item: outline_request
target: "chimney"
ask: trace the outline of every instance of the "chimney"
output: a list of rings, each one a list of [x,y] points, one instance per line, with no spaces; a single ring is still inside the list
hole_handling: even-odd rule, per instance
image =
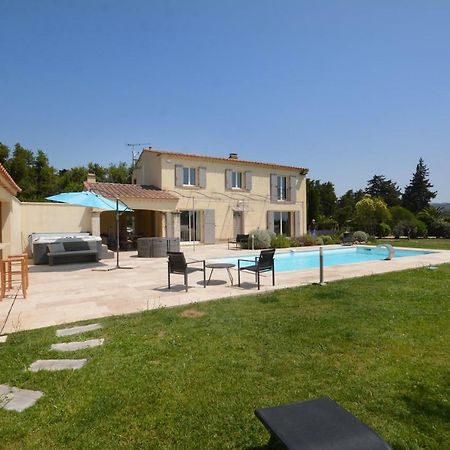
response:
[[[95,183],[96,181],[96,177],[95,173],[88,173],[87,178],[87,182],[90,183]]]
[[[229,159],[238,159],[238,154],[236,153],[230,153],[229,155]]]

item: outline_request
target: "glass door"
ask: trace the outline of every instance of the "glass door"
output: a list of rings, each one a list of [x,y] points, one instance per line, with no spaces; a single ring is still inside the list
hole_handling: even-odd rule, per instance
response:
[[[191,242],[200,240],[200,213],[197,211],[181,211],[180,220],[181,242]]]

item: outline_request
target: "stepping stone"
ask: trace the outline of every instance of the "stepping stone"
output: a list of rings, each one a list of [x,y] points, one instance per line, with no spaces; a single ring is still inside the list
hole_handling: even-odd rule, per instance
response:
[[[49,360],[40,360],[36,361],[29,366],[29,371],[36,372],[42,370],[52,371],[56,371],[70,369],[74,370],[82,368],[86,363],[88,359],[53,359]]]
[[[102,324],[90,324],[88,325],[80,326],[69,328],[64,329],[60,329],[56,331],[56,336],[60,337],[83,333],[96,330],[102,328]]]
[[[91,348],[103,345],[105,339],[93,339],[84,341],[80,342],[60,343],[50,345],[52,350],[64,352],[67,352],[80,350],[88,348]]]
[[[0,385],[0,407],[6,410],[11,410],[21,412],[30,407],[34,405],[44,394],[40,391],[36,391],[11,387],[7,385]]]
[[[7,339],[8,335],[4,335],[0,336],[0,343],[5,343]]]

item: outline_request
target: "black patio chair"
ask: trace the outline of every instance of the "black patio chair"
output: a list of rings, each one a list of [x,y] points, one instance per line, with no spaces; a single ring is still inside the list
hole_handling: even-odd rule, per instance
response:
[[[170,291],[171,287],[170,274],[180,274],[184,275],[184,281],[186,292],[188,291],[188,274],[199,271],[203,272],[203,280],[204,288],[206,288],[206,273],[205,260],[198,260],[186,262],[185,257],[183,252],[167,252],[168,258],[168,288]],[[188,267],[189,264],[202,263],[202,267]]]
[[[267,250],[262,250],[259,257],[257,257],[253,260],[242,259],[238,259],[238,286],[240,286],[240,274],[242,270],[250,271],[255,273],[255,281],[257,282],[258,290],[260,290],[260,274],[264,272],[272,272],[272,277],[273,287],[275,284],[275,276],[274,259],[275,249],[271,249]],[[240,266],[241,261],[246,262],[252,262],[252,265]]]

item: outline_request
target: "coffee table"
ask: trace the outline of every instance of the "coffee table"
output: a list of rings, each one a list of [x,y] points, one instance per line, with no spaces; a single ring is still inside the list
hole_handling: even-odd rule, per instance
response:
[[[211,271],[208,279],[207,284],[209,284],[212,274],[215,269],[226,269],[232,286],[233,284],[233,279],[230,270],[230,268],[235,267],[235,264],[229,263],[207,263],[204,267],[211,269]]]

